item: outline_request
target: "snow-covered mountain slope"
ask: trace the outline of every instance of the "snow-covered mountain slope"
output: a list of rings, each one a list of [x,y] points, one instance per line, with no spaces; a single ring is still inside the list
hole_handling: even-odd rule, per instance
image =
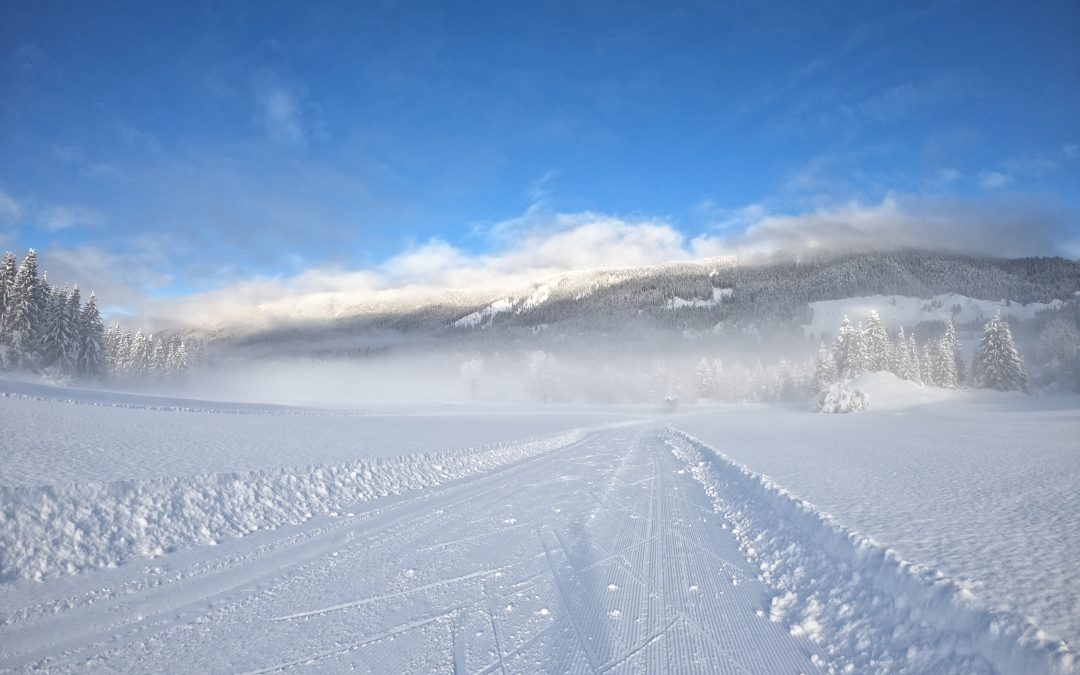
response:
[[[1056,258],[994,259],[912,251],[838,256],[807,260],[743,263],[733,260],[706,260],[647,267],[568,272],[509,287],[424,292],[420,289],[382,293],[366,304],[334,305],[333,311],[304,313],[301,319],[241,328],[235,326],[214,334],[224,343],[251,345],[295,345],[334,351],[333,336],[353,338],[392,330],[395,335],[447,335],[452,339],[480,332],[507,331],[522,334],[542,328],[558,328],[559,333],[622,332],[629,326],[666,331],[701,333],[712,331],[776,329],[811,332],[832,331],[845,311],[856,314],[875,306],[891,326],[938,319],[954,314],[960,322],[986,317],[999,307],[1016,318],[1029,318],[1039,311],[1080,301],[1080,262]]]

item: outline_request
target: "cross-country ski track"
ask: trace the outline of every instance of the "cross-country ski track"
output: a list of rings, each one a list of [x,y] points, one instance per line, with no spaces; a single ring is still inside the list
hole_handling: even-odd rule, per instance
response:
[[[198,546],[39,584],[23,581],[3,589],[0,668],[9,670],[242,672],[315,671],[501,673],[532,672],[582,673],[635,672],[798,673],[851,669],[862,672],[1074,672],[1074,654],[1018,617],[992,613],[964,603],[963,590],[834,525],[813,509],[673,428],[645,422],[589,431],[564,445],[472,477],[356,504],[354,508],[207,546]]]

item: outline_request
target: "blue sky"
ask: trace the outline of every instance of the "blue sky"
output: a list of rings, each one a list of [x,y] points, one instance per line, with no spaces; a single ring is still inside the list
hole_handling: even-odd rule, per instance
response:
[[[141,300],[225,289],[256,280],[309,278],[314,269],[347,275],[371,270],[375,285],[410,281],[415,270],[504,267],[548,245],[550,267],[560,267],[551,238],[579,247],[565,267],[589,263],[591,250],[629,250],[626,258],[598,256],[598,262],[638,262],[739,250],[740,243],[772,244],[764,232],[823,232],[822,218],[844,231],[848,219],[867,224],[866,237],[889,241],[900,227],[964,240],[975,222],[1006,238],[985,240],[1005,254],[1034,252],[1012,244],[1029,240],[1038,251],[1080,255],[1080,49],[1080,4],[1073,2],[790,3],[326,2],[57,3],[5,1],[0,8],[0,248],[38,248],[52,275],[108,289],[117,305],[138,306]]]

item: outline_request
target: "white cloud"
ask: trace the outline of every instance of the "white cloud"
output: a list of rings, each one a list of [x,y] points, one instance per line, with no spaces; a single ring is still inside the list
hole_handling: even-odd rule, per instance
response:
[[[997,171],[989,170],[980,171],[977,177],[978,186],[982,189],[987,190],[993,190],[1003,188],[1014,180],[1009,176]]]
[[[274,74],[264,72],[257,77],[254,84],[254,92],[259,122],[270,138],[276,142],[288,145],[304,145],[308,142],[310,129],[303,91],[292,85],[283,81]]]
[[[17,220],[21,215],[23,211],[20,203],[4,191],[0,190],[0,223],[11,223]]]
[[[76,227],[93,227],[101,225],[104,221],[104,217],[100,212],[86,207],[58,205],[54,204],[44,208],[37,219],[37,226],[42,230],[48,232],[55,232]]]
[[[878,203],[852,202],[795,214],[768,213],[760,204],[728,211],[718,230],[689,237],[665,219],[625,218],[599,213],[542,213],[534,210],[488,229],[493,250],[474,255],[438,238],[412,247],[371,270],[317,268],[294,276],[244,281],[219,291],[192,296],[176,304],[155,306],[154,311],[208,322],[226,316],[235,320],[278,319],[374,311],[391,303],[419,305],[447,292],[473,297],[512,292],[540,278],[559,273],[596,268],[652,265],[706,257],[735,256],[750,260],[773,255],[805,256],[820,253],[919,248],[1002,256],[1062,253],[1060,219],[1036,205],[1015,200],[978,203],[891,195]]]

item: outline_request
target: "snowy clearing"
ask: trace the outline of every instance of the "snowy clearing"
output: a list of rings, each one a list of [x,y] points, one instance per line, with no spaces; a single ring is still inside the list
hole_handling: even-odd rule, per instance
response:
[[[0,399],[0,447],[6,460],[0,464],[0,486],[35,486],[260,471],[290,467],[332,464],[401,455],[459,450],[609,423],[640,416],[642,411],[589,409],[582,410],[448,406],[440,408],[381,407],[352,414],[333,411],[92,392],[69,392],[57,387],[33,387],[0,381],[0,390],[19,395]]]
[[[22,446],[7,445],[11,476],[39,476],[39,483],[0,486],[0,669],[48,668],[64,671],[144,671],[182,662],[186,671],[546,672],[977,672],[1076,673],[1076,528],[1080,461],[1071,441],[1080,429],[1076,399],[926,390],[890,377],[867,375],[857,385],[891,402],[854,415],[829,416],[781,406],[733,405],[664,415],[642,409],[458,409],[450,415],[403,409],[379,416],[177,400],[74,392],[67,403],[24,390],[0,401],[0,413]],[[100,430],[101,449],[26,442],[49,416]],[[194,438],[214,439],[196,472],[186,446]],[[91,472],[120,478],[76,480],[78,456]],[[69,480],[46,480],[42,463]]]

